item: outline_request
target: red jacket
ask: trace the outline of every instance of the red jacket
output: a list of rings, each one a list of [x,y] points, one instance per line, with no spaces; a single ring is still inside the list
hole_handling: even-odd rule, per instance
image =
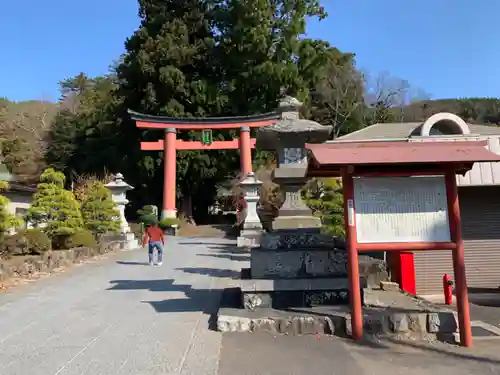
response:
[[[164,242],[164,237],[163,230],[161,229],[157,226],[152,226],[145,229],[145,231],[143,241],[143,246],[144,246],[149,242],[160,242],[158,241]]]

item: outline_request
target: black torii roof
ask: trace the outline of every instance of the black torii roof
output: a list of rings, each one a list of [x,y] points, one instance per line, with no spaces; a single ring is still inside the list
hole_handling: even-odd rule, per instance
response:
[[[133,120],[154,123],[179,124],[223,124],[246,123],[270,120],[278,120],[281,118],[281,114],[276,112],[271,112],[260,114],[244,116],[211,117],[174,117],[150,115],[141,113],[128,109],[127,111]]]

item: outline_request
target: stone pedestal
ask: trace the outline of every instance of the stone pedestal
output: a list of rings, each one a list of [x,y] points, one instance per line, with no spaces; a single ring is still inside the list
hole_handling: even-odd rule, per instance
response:
[[[292,230],[282,230],[265,233],[262,237],[260,247],[251,250],[250,270],[242,272],[251,276],[246,280],[242,280],[242,304],[245,309],[304,307],[315,305],[346,304],[348,301],[346,252],[344,242],[327,235],[322,234],[317,230],[296,229]]]
[[[263,233],[263,228],[257,212],[257,205],[260,198],[259,193],[259,189],[263,183],[258,180],[253,172],[250,172],[245,179],[242,180],[240,184],[245,193],[244,197],[247,204],[245,215],[245,219],[241,233],[237,240],[237,247],[254,248],[259,246],[261,237]]]

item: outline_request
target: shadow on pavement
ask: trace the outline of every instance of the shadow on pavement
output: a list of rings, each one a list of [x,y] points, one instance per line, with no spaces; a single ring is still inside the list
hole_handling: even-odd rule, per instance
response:
[[[138,265],[149,266],[149,264],[148,262],[130,261],[116,261],[117,264],[124,265]]]
[[[204,275],[221,278],[226,278],[237,279],[241,277],[241,273],[242,272],[228,269],[204,268],[202,267],[185,267],[183,268],[176,268],[176,270],[182,271],[186,273]]]
[[[214,246],[208,246],[208,249],[212,250],[216,250],[217,252],[224,253],[244,254],[249,254],[249,252],[250,251],[239,248],[233,244],[229,245],[225,244],[226,245]]]
[[[198,256],[211,257],[227,259],[234,261],[249,261],[250,259],[250,255],[234,255],[230,253],[226,254],[197,254]]]
[[[209,321],[209,329],[216,330],[216,326],[217,314],[220,307],[224,307],[230,303],[239,292],[235,287],[231,295],[226,289],[223,299],[223,290],[217,289],[193,289],[191,285],[179,284],[175,284],[173,279],[161,279],[159,280],[113,280],[109,283],[113,285],[106,290],[110,291],[131,290],[146,290],[154,292],[181,292],[185,294],[186,298],[176,298],[159,301],[141,301],[141,303],[149,303],[158,313],[187,312],[202,312],[210,316]]]
[[[179,245],[204,245],[208,246],[208,248],[216,249],[223,248],[235,248],[235,244],[234,243],[230,244],[219,243],[215,242],[201,241],[189,242],[191,241],[182,241],[184,242],[179,242]]]

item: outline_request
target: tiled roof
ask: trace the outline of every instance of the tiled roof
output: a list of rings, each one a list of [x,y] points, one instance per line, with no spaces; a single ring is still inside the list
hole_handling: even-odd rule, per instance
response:
[[[378,123],[338,138],[338,140],[358,140],[381,139],[393,139],[406,138],[417,133],[422,124],[421,122],[411,122],[407,123],[401,122],[403,123]],[[494,126],[471,124],[467,124],[470,130],[471,134],[482,135],[500,135],[500,127]]]

